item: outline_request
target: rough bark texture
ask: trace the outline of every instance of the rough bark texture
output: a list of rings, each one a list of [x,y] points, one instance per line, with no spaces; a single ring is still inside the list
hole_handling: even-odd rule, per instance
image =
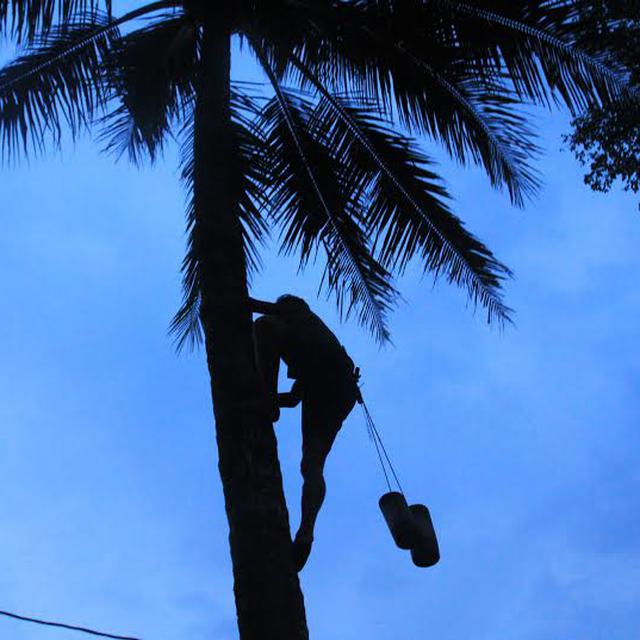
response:
[[[230,90],[230,37],[222,15],[211,18],[204,27],[195,132],[195,162],[196,246],[201,266],[200,274],[203,296],[201,313],[205,329],[207,357],[211,378],[221,475],[230,530],[230,540],[239,628],[241,640],[302,640],[308,638],[302,593],[291,560],[291,537],[273,426],[257,407],[257,379],[253,355],[252,320],[247,304],[246,267],[242,243],[241,224],[234,212],[229,191],[232,147],[229,104]]]

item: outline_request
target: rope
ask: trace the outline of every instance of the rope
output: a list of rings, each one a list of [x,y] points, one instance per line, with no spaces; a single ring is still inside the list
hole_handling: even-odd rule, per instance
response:
[[[386,483],[391,493],[392,487],[382,454],[383,454],[392,476],[401,494],[405,495],[403,489],[389,455],[369,410],[363,399],[360,406],[362,406],[369,435],[375,446],[378,457],[385,477]]]
[[[139,640],[138,638],[116,635],[97,631],[92,629],[60,623],[41,620],[20,615],[0,610],[0,615],[10,618],[40,625],[65,629],[75,631],[89,635],[116,640]]]
[[[375,425],[374,424],[370,414],[366,406],[363,401],[362,405],[369,437],[374,444],[385,478],[386,483],[390,493],[392,488],[386,468],[380,449],[376,435]]]

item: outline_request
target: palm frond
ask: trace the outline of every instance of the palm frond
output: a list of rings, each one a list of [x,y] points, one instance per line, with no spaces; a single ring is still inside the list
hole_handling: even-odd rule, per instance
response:
[[[114,153],[119,157],[125,152],[135,164],[140,164],[143,159],[148,158],[153,162],[163,147],[165,139],[169,135],[173,124],[179,123],[191,106],[195,90],[193,84],[197,62],[198,35],[194,25],[181,16],[162,17],[142,29],[129,33],[117,42],[105,63],[105,72],[112,96],[120,103],[104,120],[101,138],[106,144],[106,150]]]
[[[411,87],[411,73],[407,66],[396,63],[376,40],[400,44],[416,58],[426,63],[450,79],[460,77],[450,65],[459,66],[462,61],[468,78],[473,77],[480,87],[486,79],[492,84],[497,82],[516,92],[518,98],[548,105],[562,101],[573,111],[608,97],[622,86],[621,78],[598,57],[585,53],[577,45],[571,28],[576,15],[572,0],[480,0],[470,3],[442,0],[396,2],[386,1],[343,3],[319,3],[312,0],[291,0],[296,12],[302,12],[311,26],[296,33],[284,34],[274,47],[274,67],[283,71],[288,67],[290,54],[294,52],[335,91],[346,92],[357,86],[360,90],[367,89],[369,97],[380,95],[388,107],[392,102],[398,80]],[[425,83],[414,83],[421,93]],[[419,102],[413,114],[419,118]]]
[[[487,308],[488,320],[509,321],[510,309],[504,305],[500,293],[501,280],[510,275],[509,270],[497,260],[485,246],[465,230],[460,220],[452,214],[442,200],[446,193],[436,182],[437,176],[429,169],[430,161],[408,140],[388,128],[381,127],[374,114],[356,108],[347,100],[331,94],[310,71],[306,70],[308,77],[324,100],[324,110],[319,120],[345,143],[339,153],[345,157],[348,152],[356,153],[351,162],[351,166],[369,166],[379,178],[372,186],[373,204],[370,213],[371,226],[380,237],[384,237],[381,247],[382,265],[403,269],[411,258],[419,251],[425,268],[436,276],[445,271],[449,280],[466,288],[473,302]]]
[[[93,31],[89,31],[84,37],[73,41],[65,48],[61,48],[53,55],[43,58],[34,68],[26,69],[24,73],[12,78],[1,85],[0,90],[5,91],[11,89],[14,85],[27,81],[38,73],[44,73],[51,67],[57,66],[83,48],[90,46],[97,40],[106,36],[111,32],[115,33],[120,26],[150,13],[165,9],[173,3],[169,0],[161,0],[130,12],[113,21],[107,13],[107,15],[91,12],[80,14],[76,20],[71,20],[55,25],[54,29],[58,34],[64,33],[66,29],[76,29],[78,24],[92,24],[96,23],[96,27]],[[46,43],[50,28],[37,35],[37,42],[29,42],[31,46],[37,49],[38,44]]]
[[[281,87],[263,52],[257,43],[251,42],[274,88],[276,96],[271,105],[276,125],[271,127],[271,137],[268,141],[269,153],[273,156],[278,145],[285,160],[272,172],[278,183],[268,198],[278,204],[284,218],[289,225],[283,246],[287,251],[299,246],[301,253],[301,266],[305,265],[315,248],[316,242],[322,242],[328,258],[326,277],[323,281],[336,296],[339,310],[346,318],[357,309],[359,322],[369,326],[381,344],[390,338],[386,324],[386,314],[396,296],[389,274],[370,254],[367,238],[358,221],[360,211],[353,186],[346,188],[341,176],[335,175],[330,165],[336,163],[307,128],[308,111],[303,102],[297,101]],[[288,173],[290,190],[283,188]]]
[[[282,89],[281,99],[275,98],[263,109],[259,125],[265,136],[265,146],[268,151],[267,173],[264,182],[270,186],[266,194],[271,220],[281,231],[281,250],[286,254],[299,254],[301,270],[317,258],[320,251],[325,253],[326,266],[320,287],[335,297],[339,311],[344,318],[354,313],[360,323],[371,328],[380,344],[389,341],[389,335],[386,325],[386,315],[398,298],[390,273],[372,256],[366,223],[367,209],[361,172],[356,171],[337,154],[316,122],[317,108],[303,96]],[[314,184],[310,180],[307,165],[313,168]],[[291,136],[292,125],[296,132],[296,140]],[[286,115],[282,106],[284,99],[287,103]]]
[[[387,55],[386,59],[366,73],[375,75],[374,79],[362,79],[348,93],[357,95],[364,94],[370,102],[380,94],[384,102],[383,110],[397,115],[401,124],[411,133],[427,135],[442,143],[451,157],[462,163],[472,162],[483,166],[495,188],[507,187],[512,202],[517,206],[523,206],[526,200],[536,195],[540,185],[539,177],[529,163],[538,153],[535,136],[524,115],[519,112],[515,95],[499,82],[491,81],[478,82],[477,75],[464,60],[446,65],[428,63],[412,54],[403,43],[383,42],[380,35],[371,33],[369,42]],[[304,70],[311,68],[293,53],[290,64],[298,71],[296,80],[310,86]],[[372,55],[369,47],[364,55]]]
[[[534,99],[539,102],[546,102],[559,96],[573,113],[599,101],[606,101],[620,92],[625,84],[624,79],[614,67],[612,59],[604,60],[581,49],[571,35],[572,23],[576,16],[574,3],[560,0],[535,2],[521,0],[507,4],[498,0],[485,0],[473,4],[456,0],[437,0],[459,17],[458,24],[467,16],[475,23],[475,33],[480,35],[480,43],[499,53],[520,96]],[[464,36],[471,35],[474,25],[465,25]],[[535,62],[538,67],[537,71],[532,67]],[[504,37],[511,32],[512,38]]]
[[[167,7],[171,4],[165,0],[149,4],[130,12],[115,20],[97,11],[78,12],[75,20],[69,19],[58,25],[49,25],[36,36],[31,37],[26,51],[0,71],[0,131],[3,157],[16,157],[18,150],[42,152],[49,137],[55,145],[59,143],[63,124],[67,125],[74,136],[93,119],[98,108],[104,107],[109,96],[104,85],[105,78],[103,64],[119,35],[119,27],[125,23]]]
[[[55,145],[59,143],[64,123],[74,136],[92,120],[97,109],[104,106],[106,96],[103,82],[102,63],[118,34],[117,28],[108,26],[107,16],[96,14],[74,24],[67,23],[62,29],[51,28],[45,37],[34,41],[26,53],[0,71],[0,135],[3,157],[14,157],[21,151],[42,151],[49,137]]]
[[[259,248],[263,243],[268,231],[263,212],[266,208],[263,165],[264,147],[258,130],[250,124],[249,114],[256,114],[260,107],[251,95],[236,87],[232,92],[231,104],[234,139],[234,169],[231,173],[234,177],[233,184],[229,185],[237,214],[242,224],[245,255],[249,276],[261,267]],[[198,229],[193,186],[194,176],[194,122],[192,113],[182,129],[182,151],[181,155],[182,179],[187,195],[187,249],[182,267],[183,300],[180,308],[170,324],[170,332],[174,337],[176,348],[180,351],[185,348],[194,349],[202,343],[203,333],[200,316],[201,289],[200,270],[200,261],[196,247],[200,244],[197,237]]]
[[[424,73],[431,79],[422,94],[415,90],[405,91],[395,82],[396,101],[401,121],[410,131],[425,132],[444,142],[447,151],[454,158],[464,163],[470,158],[474,163],[483,165],[494,187],[506,185],[513,205],[523,206],[526,198],[535,196],[540,186],[539,178],[528,162],[539,153],[534,134],[523,115],[518,112],[516,96],[500,83],[487,80],[479,84],[471,70],[462,65],[451,65],[446,75],[430,64],[412,54],[401,42],[393,46],[402,55],[407,57],[423,75],[417,81],[425,83]],[[416,97],[423,104],[415,104]]]
[[[6,33],[17,40],[30,42],[41,39],[55,24],[59,25],[69,23],[74,24],[81,20],[94,17],[103,9],[110,17],[112,0],[0,0],[0,36]]]

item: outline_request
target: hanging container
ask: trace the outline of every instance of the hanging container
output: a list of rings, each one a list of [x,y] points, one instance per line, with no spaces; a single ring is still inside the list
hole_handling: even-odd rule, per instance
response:
[[[412,548],[420,539],[419,530],[417,526],[416,520],[409,508],[404,495],[398,492],[390,492],[385,494],[380,498],[379,503],[380,508],[391,533],[396,544],[400,549],[407,550]]]
[[[440,556],[439,548],[435,531],[428,508],[425,505],[419,504],[409,506],[410,513],[411,513],[418,532],[418,540],[411,550],[412,559],[415,565],[422,568],[431,567],[438,563]]]

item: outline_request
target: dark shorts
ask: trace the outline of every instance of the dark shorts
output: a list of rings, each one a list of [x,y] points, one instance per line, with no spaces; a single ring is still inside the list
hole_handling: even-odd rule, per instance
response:
[[[324,380],[322,384],[315,385],[302,383],[302,421],[303,453],[302,462],[303,472],[308,465],[324,466],[324,462],[344,421],[351,412],[356,402],[358,394],[356,383],[350,380],[341,382],[328,380]]]

